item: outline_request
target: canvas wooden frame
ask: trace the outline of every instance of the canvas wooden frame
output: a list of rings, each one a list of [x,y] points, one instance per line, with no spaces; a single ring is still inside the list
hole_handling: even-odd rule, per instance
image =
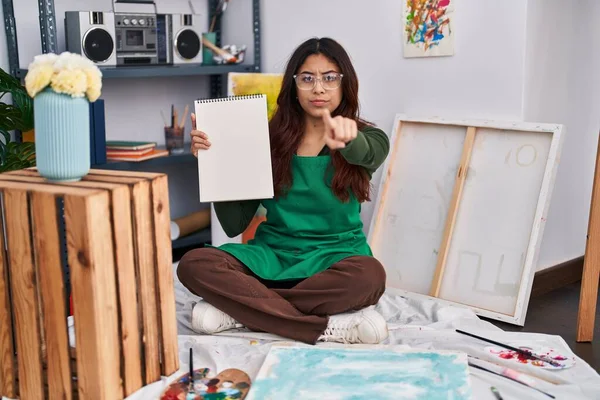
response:
[[[459,166],[455,178],[453,191],[445,224],[434,276],[429,294],[418,293],[387,286],[391,291],[409,298],[422,299],[434,299],[442,304],[470,308],[478,315],[505,322],[522,326],[525,320],[535,271],[539,256],[540,247],[551,196],[555,181],[565,129],[562,125],[554,124],[481,120],[456,120],[437,118],[416,118],[398,114],[395,119],[393,131],[390,140],[390,154],[383,166],[383,171],[376,198],[368,235],[369,244],[375,248],[382,232],[382,221],[390,183],[394,178],[392,173],[401,142],[399,139],[403,124],[412,123],[464,127],[466,132]],[[535,216],[529,240],[514,313],[510,315],[438,298],[440,286],[443,281],[449,245],[452,239],[457,214],[462,198],[462,192],[473,149],[474,140],[480,128],[503,130],[517,133],[521,131],[550,133],[552,137],[535,211]]]

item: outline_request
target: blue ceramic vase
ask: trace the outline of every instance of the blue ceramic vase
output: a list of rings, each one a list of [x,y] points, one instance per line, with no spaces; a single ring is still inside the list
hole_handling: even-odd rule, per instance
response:
[[[58,93],[48,88],[34,96],[34,115],[36,163],[40,175],[51,181],[78,181],[90,171],[90,130],[89,101],[85,98],[74,98],[69,95]]]

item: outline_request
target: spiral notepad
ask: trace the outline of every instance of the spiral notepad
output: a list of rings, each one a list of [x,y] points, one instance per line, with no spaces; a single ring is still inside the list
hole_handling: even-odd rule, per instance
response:
[[[212,99],[195,100],[195,109],[197,129],[206,133],[211,144],[210,149],[198,151],[199,196],[201,202],[213,202],[270,198],[274,197],[266,97],[265,95],[246,95]]]

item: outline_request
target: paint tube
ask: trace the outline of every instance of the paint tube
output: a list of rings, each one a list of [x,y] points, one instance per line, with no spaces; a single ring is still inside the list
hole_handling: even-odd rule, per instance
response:
[[[468,361],[469,365],[472,365],[504,377],[517,382],[548,395],[544,390],[544,385],[541,381],[523,373],[518,372],[513,369],[501,366],[472,357],[468,357]]]

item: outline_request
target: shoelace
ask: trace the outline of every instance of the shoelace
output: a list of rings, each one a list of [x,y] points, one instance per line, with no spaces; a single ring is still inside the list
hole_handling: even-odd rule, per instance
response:
[[[336,340],[340,340],[344,343],[356,343],[358,338],[358,330],[354,329],[360,322],[356,316],[349,316],[342,319],[336,321],[334,318],[333,322],[328,325],[321,337],[325,341]]]
[[[221,320],[219,324],[219,329],[228,329],[232,328],[241,327],[241,324],[240,324],[231,317],[228,315],[224,313],[222,313],[221,318]]]

